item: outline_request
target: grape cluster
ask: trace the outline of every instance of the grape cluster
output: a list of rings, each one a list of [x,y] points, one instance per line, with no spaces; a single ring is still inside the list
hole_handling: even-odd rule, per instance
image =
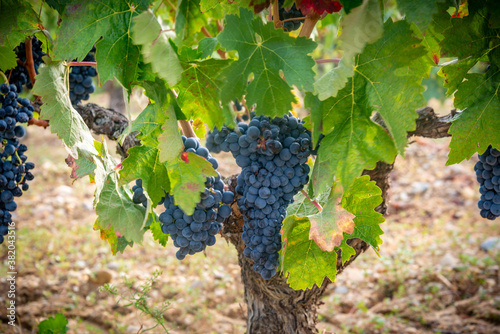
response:
[[[25,154],[27,150],[27,146],[19,143],[19,138],[24,136],[26,132],[24,127],[16,123],[25,123],[32,119],[34,109],[31,105],[29,100],[25,98],[19,98],[17,92],[17,87],[13,84],[9,85],[4,83],[0,85],[0,138],[3,150],[0,155],[0,245],[3,241],[5,236],[8,232],[8,227],[12,220],[12,212],[16,210],[17,206],[14,198],[22,196],[23,192],[28,190],[29,186],[27,182],[33,180],[34,176],[30,171],[34,168],[34,164],[30,162],[26,162],[27,158]]]
[[[287,21],[283,23],[283,27],[284,31],[288,32],[293,31],[299,29],[301,25],[304,21],[302,12],[298,9],[297,9],[295,4],[287,11],[283,8],[284,0],[279,0],[279,19],[282,21],[288,19],[298,18],[302,18],[303,19],[297,20]]]
[[[500,150],[489,147],[483,154],[478,155],[479,159],[474,168],[477,178],[477,180],[480,184],[480,189],[481,197],[478,203],[478,208],[479,206],[481,216],[490,220],[493,220],[500,216]]]
[[[237,179],[236,193],[242,195],[237,201],[244,218],[242,239],[245,243],[244,255],[254,261],[253,270],[261,275],[265,279],[269,279],[275,275],[278,262],[278,252],[281,247],[281,237],[280,232],[288,205],[293,202],[294,195],[302,189],[304,185],[308,183],[310,167],[306,163],[311,152],[311,140],[310,131],[305,128],[302,121],[290,114],[281,118],[257,117],[252,113],[252,118],[249,124],[242,122],[238,123],[238,133],[224,126],[221,130],[214,129],[207,138],[207,147],[214,152],[226,151],[232,153],[242,170]]]
[[[97,73],[95,68],[91,66],[72,66],[71,71],[69,75],[70,99],[73,105],[77,105],[82,100],[89,100],[89,95],[95,91],[95,86],[93,82],[92,77],[96,77]],[[94,47],[86,56],[83,61],[90,62],[95,62],[95,47]]]
[[[18,93],[22,92],[24,85],[28,89],[32,89],[32,85],[27,68],[24,66],[19,64],[13,69],[9,70],[5,73],[10,83],[15,85]],[[42,42],[35,37],[32,37],[32,52],[35,71],[38,75],[38,70],[39,66],[43,63],[42,57],[46,55],[42,50]],[[18,59],[23,63],[25,63],[27,58],[26,53],[26,47],[24,41],[14,49],[14,50]]]
[[[174,196],[167,194],[163,197],[159,204],[163,204],[165,211],[160,214],[159,219],[162,225],[162,232],[170,235],[173,240],[175,247],[179,248],[176,254],[177,259],[182,260],[187,254],[192,255],[203,250],[208,246],[214,245],[216,241],[215,235],[220,231],[222,222],[231,215],[231,208],[229,205],[234,201],[234,193],[230,191],[224,191],[224,184],[219,173],[217,171],[217,177],[207,177],[205,184],[205,190],[201,194],[201,201],[196,205],[194,213],[191,215],[184,213],[181,208],[174,204]],[[185,148],[184,151],[194,153],[208,160],[216,170],[219,164],[216,159],[211,156],[207,148],[203,147],[196,138],[187,138],[182,136]],[[146,206],[147,200],[142,185],[142,180],[138,179],[132,189],[134,190],[133,202]]]

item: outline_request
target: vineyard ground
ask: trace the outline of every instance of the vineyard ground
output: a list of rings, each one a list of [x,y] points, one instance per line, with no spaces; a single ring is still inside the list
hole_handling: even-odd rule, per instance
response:
[[[17,280],[18,314],[20,321],[15,331],[6,324],[5,307],[0,308],[0,333],[31,333],[30,329],[40,321],[61,311],[69,320],[70,333],[137,333],[140,329],[152,326],[153,322],[133,309],[116,303],[118,298],[98,291],[99,284],[109,281],[117,286],[120,291],[126,291],[125,279],[134,280],[136,288],[157,269],[164,271],[150,293],[150,302],[158,304],[165,300],[171,301],[165,315],[170,333],[243,333],[245,329],[246,307],[242,299],[243,291],[236,254],[232,246],[221,240],[206,252],[181,262],[176,260],[173,244],[164,248],[154,243],[148,235],[142,246],[137,245],[115,258],[97,232],[89,233],[96,216],[92,208],[94,186],[83,180],[73,183],[64,162],[67,153],[55,136],[40,128],[30,128],[27,144],[31,149],[27,152],[37,166],[35,179],[30,190],[22,198],[16,221],[18,225],[17,259],[19,276]],[[406,159],[399,158],[392,176],[391,200],[380,257],[372,250],[358,258],[328,289],[319,312],[319,330],[328,333],[500,333],[500,249],[484,252],[479,246],[489,237],[500,236],[499,223],[480,219],[475,205],[479,196],[473,170],[474,160],[445,168],[448,140],[419,140],[408,148]],[[227,176],[238,171],[230,158],[220,157],[221,173]],[[4,305],[6,296],[6,269],[2,266],[0,270],[0,304]],[[5,246],[0,257],[4,262]],[[162,333],[158,328],[150,333]]]

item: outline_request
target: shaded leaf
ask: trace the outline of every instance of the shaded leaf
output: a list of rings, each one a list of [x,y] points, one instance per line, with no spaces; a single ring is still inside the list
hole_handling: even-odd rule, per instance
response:
[[[120,184],[126,184],[137,179],[141,178],[143,183],[143,187],[147,192],[154,208],[166,194],[164,193],[169,191],[169,180],[166,163],[160,162],[160,151],[156,148],[144,145],[130,148],[128,157],[122,162],[122,168],[120,172]]]
[[[131,84],[137,76],[140,53],[140,48],[132,43],[132,34],[130,30],[133,17],[148,8],[150,0],[139,0],[132,2],[117,0],[90,0],[85,2],[74,0],[65,9],[54,50],[56,55],[59,59],[70,60],[76,58],[81,61],[96,43],[97,50],[96,54],[97,68],[101,82],[105,82],[116,77],[125,88],[130,92]]]
[[[179,206],[185,213],[189,215],[193,214],[196,205],[200,200],[200,194],[204,191],[206,179],[209,176],[215,176],[217,175],[210,162],[199,156],[194,153],[188,152],[189,153],[184,152],[180,155],[185,155],[184,160],[180,156],[176,159],[168,162],[168,170],[170,181],[170,194],[175,198],[175,204]]]
[[[101,239],[108,242],[110,246],[112,254],[115,255],[119,252],[123,253],[127,246],[133,247],[133,242],[129,242],[122,236],[118,236],[113,227],[103,228],[100,223],[98,218],[94,223],[93,230],[99,230]]]

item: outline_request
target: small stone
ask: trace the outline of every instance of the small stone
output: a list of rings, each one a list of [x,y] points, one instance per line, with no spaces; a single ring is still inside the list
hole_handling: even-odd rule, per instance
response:
[[[459,261],[454,255],[450,253],[446,253],[442,258],[440,262],[440,264],[442,267],[451,268],[455,267],[459,265]]]
[[[118,271],[119,266],[117,262],[112,261],[107,264],[108,269],[116,271]]]
[[[418,182],[413,182],[412,185],[411,193],[416,195],[418,194],[422,194],[428,190],[430,186],[431,185],[427,182],[423,182],[417,181]]]
[[[500,238],[498,237],[490,237],[481,243],[481,244],[480,248],[485,251],[487,252],[496,249],[500,249]]]
[[[337,294],[347,294],[349,290],[348,289],[346,286],[338,286],[336,287],[334,292]]]

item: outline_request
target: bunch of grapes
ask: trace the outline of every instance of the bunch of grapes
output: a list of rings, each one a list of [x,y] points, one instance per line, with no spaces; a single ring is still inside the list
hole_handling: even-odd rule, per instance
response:
[[[28,190],[29,186],[27,182],[33,180],[34,176],[30,171],[34,168],[34,164],[30,162],[26,162],[27,158],[25,154],[27,148],[25,144],[20,144],[19,139],[25,135],[25,128],[16,123],[27,123],[33,116],[34,109],[31,105],[28,99],[18,97],[16,85],[9,85],[4,83],[0,85],[0,138],[3,150],[0,156],[0,244],[4,241],[4,237],[8,232],[8,227],[12,220],[12,212],[16,210],[17,206],[14,198],[22,196],[23,192]]]
[[[293,31],[299,29],[301,25],[304,21],[304,16],[300,10],[296,8],[295,4],[287,11],[283,8],[284,0],[279,0],[279,19],[282,21],[288,19],[299,18],[303,18],[301,19],[288,21],[284,22],[283,27],[284,31],[288,32]]]
[[[483,154],[478,155],[479,159],[474,168],[480,187],[481,198],[478,203],[478,208],[479,206],[481,216],[490,220],[493,220],[500,216],[500,151],[489,146]]]
[[[281,236],[280,232],[288,205],[293,202],[293,197],[308,183],[310,167],[306,163],[311,152],[311,132],[304,127],[303,122],[290,114],[280,118],[271,119],[265,116],[256,116],[252,113],[252,118],[249,124],[242,122],[238,123],[238,132],[223,126],[220,130],[214,129],[207,138],[207,147],[214,152],[226,151],[232,153],[242,170],[237,179],[236,193],[242,195],[237,201],[244,218],[242,238],[246,246],[243,254],[254,261],[253,270],[261,275],[265,279],[269,279],[275,275],[278,262],[278,252],[281,247]]]
[[[231,208],[229,205],[234,201],[234,193],[230,191],[224,191],[225,186],[218,171],[216,177],[207,177],[205,184],[205,190],[201,194],[201,200],[196,206],[194,213],[191,215],[184,213],[181,208],[175,205],[173,196],[167,193],[162,199],[159,204],[163,204],[165,211],[160,214],[159,219],[162,225],[162,232],[170,235],[173,240],[175,247],[179,248],[176,254],[177,259],[182,260],[187,254],[192,255],[202,251],[208,246],[214,245],[216,241],[215,235],[220,231],[222,222],[231,215]],[[182,137],[185,147],[184,152],[191,152],[208,160],[216,170],[218,166],[217,160],[211,156],[207,148],[203,147],[196,138],[188,138]],[[134,202],[146,206],[147,200],[142,185],[142,180],[138,179],[132,189],[134,190],[133,199]]]
[[[89,95],[95,91],[95,86],[93,82],[92,77],[96,77],[97,73],[95,68],[91,66],[72,66],[71,71],[69,75],[70,99],[73,105],[75,106],[83,100],[89,100]],[[96,50],[94,46],[93,48],[86,56],[83,61],[90,62],[95,62],[95,52]]]
[[[6,71],[6,75],[10,83],[15,85],[18,93],[22,92],[24,85],[28,89],[32,89],[32,85],[27,68],[25,66],[18,64],[15,68],[10,70]],[[46,55],[42,50],[42,42],[33,36],[32,39],[32,52],[35,71],[38,75],[38,71],[39,65],[43,63],[42,57]],[[27,58],[26,51],[26,47],[24,41],[14,49],[14,50],[18,59],[24,64]]]

